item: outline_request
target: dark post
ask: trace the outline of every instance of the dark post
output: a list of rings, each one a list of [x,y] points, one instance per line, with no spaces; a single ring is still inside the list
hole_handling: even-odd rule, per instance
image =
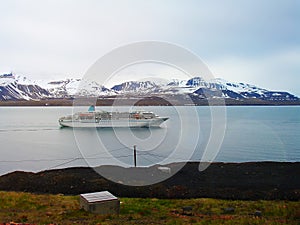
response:
[[[132,146],[134,147],[134,167],[136,167],[136,145]]]

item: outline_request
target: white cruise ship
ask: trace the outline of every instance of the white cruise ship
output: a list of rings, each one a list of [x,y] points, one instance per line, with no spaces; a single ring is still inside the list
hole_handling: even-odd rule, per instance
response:
[[[116,112],[99,111],[95,111],[95,106],[91,106],[87,112],[81,112],[71,115],[59,118],[59,124],[63,127],[84,128],[91,127],[95,128],[122,127],[159,127],[164,121],[168,120],[168,117],[161,117],[157,115],[152,112],[142,111],[126,112],[122,112],[114,111]]]

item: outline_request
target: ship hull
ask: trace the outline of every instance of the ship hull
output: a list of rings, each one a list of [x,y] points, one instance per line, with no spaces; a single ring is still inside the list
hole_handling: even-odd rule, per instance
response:
[[[105,128],[124,127],[141,128],[146,127],[144,128],[155,127],[159,127],[162,123],[168,119],[169,118],[165,118],[161,117],[159,118],[149,119],[145,119],[125,120],[106,120],[92,121],[94,120],[89,121],[85,120],[85,121],[76,120],[72,121],[73,120],[67,121],[59,121],[59,123],[62,127],[83,128]]]

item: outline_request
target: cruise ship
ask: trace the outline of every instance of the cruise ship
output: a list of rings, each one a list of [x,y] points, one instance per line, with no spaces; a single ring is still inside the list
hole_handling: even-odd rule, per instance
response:
[[[116,112],[100,111],[96,111],[94,106],[90,106],[87,112],[79,112],[72,115],[67,116],[59,118],[59,123],[62,127],[85,128],[91,127],[92,128],[98,128],[121,127],[132,127],[139,128],[143,127],[147,128],[152,127],[159,127],[164,121],[168,120],[168,117],[161,117],[157,115],[152,112],[144,111],[125,112],[121,112],[115,111]]]

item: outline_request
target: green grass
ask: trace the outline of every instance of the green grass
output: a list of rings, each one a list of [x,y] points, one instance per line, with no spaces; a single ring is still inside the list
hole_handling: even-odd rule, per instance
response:
[[[121,206],[120,215],[102,216],[89,213],[79,209],[79,196],[49,195],[41,195],[25,193],[11,192],[0,192],[0,223],[9,222],[13,221],[17,223],[46,224],[119,224],[125,225],[128,224],[225,224],[300,224],[300,203],[287,201],[239,201],[208,199],[189,199],[185,200],[175,199],[176,200],[161,199],[121,198]],[[191,206],[192,210],[191,215],[183,215],[182,210],[183,206]],[[234,208],[234,212],[224,213],[224,208]],[[261,211],[262,215],[261,217],[254,216],[255,211]]]

